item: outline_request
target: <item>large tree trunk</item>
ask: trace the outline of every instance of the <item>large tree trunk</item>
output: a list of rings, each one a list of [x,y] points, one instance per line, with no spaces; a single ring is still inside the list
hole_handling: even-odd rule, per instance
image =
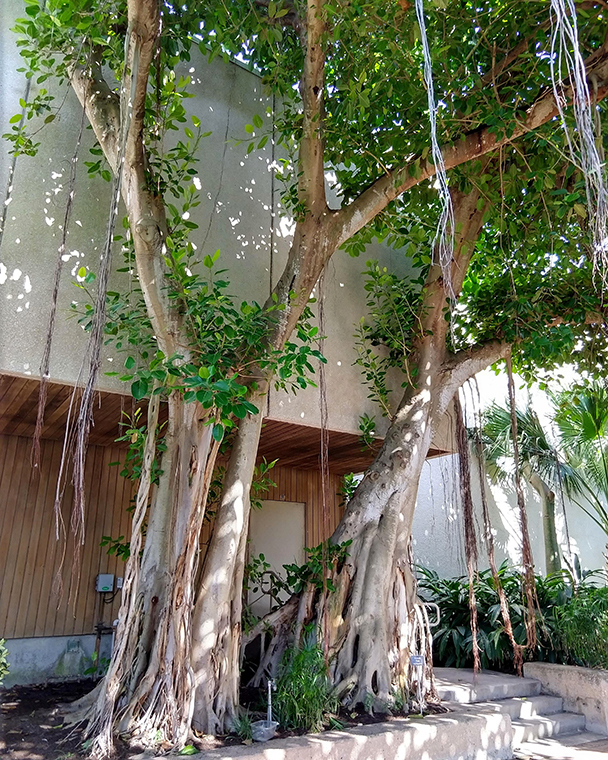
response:
[[[125,584],[112,660],[91,717],[87,733],[94,737],[94,751],[102,755],[111,753],[113,729],[151,745],[167,748],[185,744],[189,732],[193,705],[194,681],[190,663],[191,622],[194,599],[193,582],[205,502],[219,445],[213,441],[207,413],[196,403],[185,404],[179,392],[174,392],[169,399],[169,418],[164,439],[165,450],[160,462],[162,471],[158,485],[154,487],[149,512],[145,545],[140,559],[141,527],[150,485],[150,448],[155,447],[156,429],[148,430],[146,466],[142,470],[131,542],[132,551],[125,572]]]
[[[434,426],[443,411],[438,408],[433,386],[438,380],[443,349],[431,339],[418,366],[422,371],[416,388],[407,393],[390,428],[381,451],[349,503],[346,514],[331,540],[336,543],[351,541],[348,558],[333,580],[337,592],[329,600],[324,614],[328,616],[329,652],[334,683],[348,704],[366,704],[381,709],[390,703],[395,686],[404,684],[408,676],[409,655],[424,650],[424,641],[417,623],[415,586],[410,570],[407,551],[420,475],[431,441]]]
[[[410,366],[415,365],[414,384],[407,389],[377,457],[357,489],[331,541],[337,545],[349,541],[347,561],[334,568],[331,580],[336,592],[322,594],[310,588],[289,602],[285,609],[271,615],[247,637],[248,642],[269,627],[276,632],[261,661],[254,683],[276,668],[287,645],[297,641],[304,622],[315,618],[327,649],[333,682],[346,705],[363,704],[385,710],[396,688],[412,692],[409,654],[429,652],[429,641],[409,562],[408,549],[420,475],[437,425],[447,411],[455,392],[467,379],[505,355],[506,346],[497,342],[452,355],[446,345],[448,325],[444,317],[448,304],[440,267],[434,265],[429,271],[421,312],[421,334]],[[478,209],[479,193],[454,193],[457,238],[452,271],[454,291],[459,294],[482,222],[483,208]]]
[[[240,677],[240,644],[242,605],[242,590],[250,509],[250,491],[256,458],[262,421],[262,411],[255,415],[249,415],[240,422],[225,477],[222,500],[217,512],[212,538],[205,558],[193,616],[193,638],[191,662],[196,692],[192,724],[197,730],[209,734],[224,733],[238,713]],[[261,408],[266,392],[266,384],[249,398]]]

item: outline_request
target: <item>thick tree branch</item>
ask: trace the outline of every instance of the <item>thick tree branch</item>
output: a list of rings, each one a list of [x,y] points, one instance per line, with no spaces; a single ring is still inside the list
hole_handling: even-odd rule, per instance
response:
[[[103,76],[100,64],[97,60],[92,59],[88,67],[76,66],[70,71],[70,79],[71,85],[81,104],[85,109],[86,115],[113,173],[117,174],[120,143],[120,101],[118,95],[110,89]]]
[[[377,180],[357,198],[338,212],[339,236],[339,246],[361,229],[398,196],[435,174],[435,167],[429,159],[424,160],[419,156],[414,156],[406,164],[384,175]],[[482,156],[517,139],[523,135],[538,128],[557,116],[558,111],[552,90],[548,90],[529,108],[523,121],[519,122],[511,135],[498,137],[493,127],[485,126],[465,135],[460,141],[442,147],[446,170],[451,169]],[[601,49],[587,59],[587,75],[598,83],[597,96],[598,102],[608,94],[608,52]],[[567,98],[573,90],[566,86],[565,90]]]
[[[439,407],[442,413],[446,411],[454,394],[467,380],[471,379],[474,375],[490,366],[500,359],[505,358],[510,350],[510,343],[497,340],[474,346],[468,349],[459,351],[454,354],[449,354],[447,359],[442,363],[441,372],[444,378],[441,390]]]

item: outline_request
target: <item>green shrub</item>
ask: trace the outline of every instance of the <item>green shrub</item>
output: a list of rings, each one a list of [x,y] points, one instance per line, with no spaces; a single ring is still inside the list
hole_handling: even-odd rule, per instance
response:
[[[536,577],[538,608],[536,624],[538,645],[535,652],[528,652],[528,658],[553,662],[608,666],[608,590],[594,585],[592,574],[576,588],[569,573],[564,571],[553,575]],[[473,664],[472,641],[468,603],[468,577],[441,579],[435,571],[419,568],[419,587],[422,598],[438,604],[441,611],[441,623],[434,632],[434,663],[442,666],[467,667]],[[480,571],[474,585],[478,618],[478,638],[482,668],[513,670],[513,654],[511,645],[503,625],[498,594],[490,570]],[[517,643],[524,645],[526,641],[525,616],[527,606],[521,573],[503,563],[499,570],[499,576],[508,601],[514,635]]]
[[[604,587],[600,588],[587,585],[581,585],[568,603],[554,610],[554,627],[564,662],[590,667],[608,668],[608,588]]]
[[[0,685],[2,685],[3,680],[9,672],[8,651],[4,645],[6,640],[3,637],[0,641]]]
[[[337,700],[332,694],[331,684],[322,648],[317,643],[313,636],[309,636],[302,647],[287,650],[283,656],[276,684],[276,695],[273,701],[275,719],[286,729],[303,729],[307,731],[320,731],[329,718],[328,714],[336,710],[338,705]]]

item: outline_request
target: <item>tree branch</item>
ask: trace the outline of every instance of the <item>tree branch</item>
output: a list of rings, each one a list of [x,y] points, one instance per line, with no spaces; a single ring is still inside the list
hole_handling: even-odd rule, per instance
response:
[[[474,346],[468,349],[449,354],[447,359],[442,363],[441,372],[444,377],[440,394],[439,406],[442,413],[446,411],[454,394],[465,382],[484,369],[490,366],[500,359],[505,358],[510,350],[510,343],[502,341],[490,341],[486,343]]]
[[[339,231],[339,246],[361,229],[398,196],[435,174],[435,167],[429,159],[424,160],[419,156],[413,156],[406,164],[382,176],[348,205],[337,212]],[[519,122],[511,135],[498,137],[493,127],[484,126],[463,136],[458,142],[449,144],[442,148],[446,170],[483,156],[492,151],[517,139],[523,135],[540,127],[559,114],[552,89],[542,94],[528,110],[523,121]],[[608,96],[608,51],[600,49],[586,60],[588,78],[594,78],[598,82],[597,97],[598,101]],[[566,96],[571,99],[572,87],[565,87]]]
[[[325,50],[322,38],[325,28],[324,12],[323,7],[326,0],[307,0],[307,13],[303,72],[300,82],[300,92],[303,103],[303,133],[299,153],[299,197],[308,212],[318,215],[327,212],[324,171],[324,143],[322,130],[324,115],[324,90]]]
[[[88,67],[80,66],[74,66],[70,72],[70,82],[75,93],[84,109],[96,137],[111,168],[112,172],[116,175],[120,143],[120,101],[118,95],[111,90],[104,78],[100,64],[98,60],[92,59]]]

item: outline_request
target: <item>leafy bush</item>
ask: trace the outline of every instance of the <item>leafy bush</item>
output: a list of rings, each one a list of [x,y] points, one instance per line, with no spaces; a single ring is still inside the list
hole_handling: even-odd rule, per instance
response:
[[[5,647],[5,639],[1,637],[0,642],[0,685],[2,685],[3,680],[9,672],[8,651]]]
[[[313,636],[309,636],[302,647],[286,650],[281,663],[276,684],[277,688],[274,704],[275,718],[284,729],[303,729],[307,731],[320,731],[329,719],[329,714],[337,709],[338,702],[333,693],[323,652]]]
[[[608,589],[594,586],[592,573],[577,588],[568,572],[563,571],[553,575],[536,577],[538,612],[536,623],[538,645],[535,652],[528,652],[528,658],[561,663],[608,667]],[[473,666],[472,637],[469,617],[467,577],[442,579],[432,570],[419,568],[419,588],[422,597],[439,605],[441,616],[439,628],[434,631],[434,660],[436,665],[462,667]],[[503,625],[498,594],[490,570],[480,571],[474,585],[477,605],[481,667],[505,670],[513,670],[513,651]],[[503,563],[498,572],[509,606],[514,635],[517,643],[524,645],[526,641],[525,617],[526,602],[521,573]]]
[[[600,588],[582,584],[575,594],[566,605],[556,608],[554,612],[554,623],[560,647],[565,656],[564,661],[588,667],[608,668],[608,587]]]

